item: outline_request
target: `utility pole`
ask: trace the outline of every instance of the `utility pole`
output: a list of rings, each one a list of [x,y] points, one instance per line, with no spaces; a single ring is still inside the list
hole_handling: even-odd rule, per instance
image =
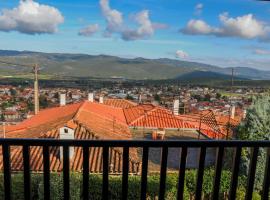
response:
[[[35,114],[38,114],[39,110],[39,97],[38,80],[38,71],[39,69],[38,64],[33,65],[35,66],[28,64],[21,64],[8,62],[0,60],[0,63],[10,66],[10,65],[12,66],[16,66],[29,67],[33,68],[34,76],[34,99],[35,111],[34,109]]]
[[[227,139],[228,141],[229,136],[229,132],[231,127],[231,119],[232,111],[232,107],[231,96],[229,100],[230,102],[229,114],[228,118],[227,131],[226,141]],[[232,68],[231,83],[231,93],[233,93],[234,79],[234,68]]]
[[[232,68],[231,81],[231,92],[233,92],[234,80],[234,68]]]
[[[34,111],[35,115],[37,115],[39,111],[39,95],[38,80],[38,66],[36,63],[33,68],[34,74],[34,105],[35,109],[34,107],[35,110]]]

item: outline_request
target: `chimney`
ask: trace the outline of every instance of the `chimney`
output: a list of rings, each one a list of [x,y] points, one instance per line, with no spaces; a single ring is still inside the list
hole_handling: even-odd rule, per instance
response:
[[[66,104],[66,94],[62,93],[61,95],[60,93],[60,106],[65,106]]]
[[[140,105],[142,102],[142,95],[140,94],[138,100]]]
[[[230,115],[231,119],[234,119],[235,117],[235,106],[232,106],[230,111]]]
[[[104,102],[104,98],[105,97],[101,96],[99,98],[99,103],[103,104]]]
[[[60,128],[60,139],[68,139],[72,140],[72,139],[74,140],[75,138],[74,133],[74,129],[64,126],[65,127]],[[74,148],[75,147],[71,146],[69,148],[69,159],[73,159],[72,158],[74,154]],[[60,159],[63,160],[63,147],[60,147]]]
[[[174,100],[173,105],[173,114],[175,115],[179,115],[179,106],[180,102],[179,99],[175,99],[177,100]]]
[[[88,101],[90,102],[94,102],[94,93],[89,93],[88,96]]]
[[[243,111],[243,119],[245,119],[247,114],[247,110],[245,108]]]

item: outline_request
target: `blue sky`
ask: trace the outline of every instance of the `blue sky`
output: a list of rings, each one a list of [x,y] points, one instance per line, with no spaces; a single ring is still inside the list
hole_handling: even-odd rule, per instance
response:
[[[135,57],[158,58],[164,57],[182,60],[195,61],[218,65],[222,67],[252,67],[261,69],[270,70],[270,3],[247,0],[203,0],[199,1],[163,0],[143,0],[139,1],[129,0],[79,0],[75,1],[61,0],[20,1],[10,0],[0,0],[0,49],[41,51],[46,52],[58,52],[95,54],[105,54],[131,58]]]

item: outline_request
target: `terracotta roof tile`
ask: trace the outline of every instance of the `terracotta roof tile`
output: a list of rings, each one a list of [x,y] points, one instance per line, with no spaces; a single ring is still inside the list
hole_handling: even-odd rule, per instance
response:
[[[98,173],[102,172],[102,148],[94,147],[89,147],[89,155],[90,153],[89,161],[90,171],[94,173]],[[122,173],[122,148],[110,148],[109,161],[109,165],[111,169],[111,173]],[[42,147],[36,146],[30,148],[30,167],[32,171],[43,171],[43,164]],[[23,166],[22,147],[13,147],[11,150],[11,155],[10,159],[12,171],[23,171]],[[61,171],[63,166],[60,157],[60,147],[50,147],[49,151],[50,153],[50,171]],[[73,171],[82,171],[83,156],[82,155],[82,147],[74,147],[74,156],[70,160],[70,169]],[[78,126],[75,131],[75,139],[90,139],[94,140],[99,139],[96,135],[91,132],[84,127]],[[140,163],[138,158],[136,149],[130,148],[130,166],[132,166],[130,169],[130,173],[139,173],[140,167]],[[57,129],[48,132],[43,138],[59,138],[59,129]],[[1,156],[0,163],[0,169],[3,170],[3,161]]]
[[[124,110],[125,115],[129,126],[139,127],[158,128],[195,128],[195,127],[179,118],[176,116],[170,111],[161,107],[152,105],[153,104],[142,104],[144,105],[139,105],[131,108],[125,109]]]
[[[104,102],[104,104],[114,107],[126,109],[124,108],[130,108],[136,106],[137,104],[131,101],[124,99],[106,99]]]

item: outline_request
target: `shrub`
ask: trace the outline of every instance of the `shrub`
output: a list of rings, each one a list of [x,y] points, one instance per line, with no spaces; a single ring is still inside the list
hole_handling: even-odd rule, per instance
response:
[[[94,174],[90,174],[89,179],[89,199],[98,200],[102,200],[102,175]],[[63,177],[61,173],[51,173],[51,200],[59,200],[63,199]],[[70,173],[70,196],[72,200],[79,200],[82,196],[82,173]],[[194,197],[196,185],[197,170],[187,170],[186,172],[184,192],[184,199],[187,200]],[[43,174],[31,174],[31,182],[32,200],[43,200],[44,191],[43,190]],[[178,173],[167,173],[165,200],[171,200],[176,199],[178,186]],[[122,176],[117,176],[109,175],[109,199],[114,200],[121,199],[122,193]],[[16,174],[12,174],[12,199],[20,200],[24,200],[23,175],[21,172]],[[158,199],[159,189],[159,174],[151,174],[148,176],[147,193],[147,198],[150,200]],[[128,185],[128,199],[133,200],[140,199],[140,194],[141,176],[134,176],[130,175]],[[203,192],[204,199],[210,199],[213,185],[214,169],[206,169],[204,173]],[[220,199],[224,199],[224,194],[228,193],[230,184],[231,172],[229,171],[223,170],[221,178],[220,189]],[[245,195],[246,177],[239,177],[239,181],[237,193],[237,199],[242,200]],[[3,181],[0,181],[0,199],[4,199],[4,185]],[[253,194],[253,199],[260,199],[260,194],[255,190]],[[3,180],[3,174],[0,174],[0,180]]]

